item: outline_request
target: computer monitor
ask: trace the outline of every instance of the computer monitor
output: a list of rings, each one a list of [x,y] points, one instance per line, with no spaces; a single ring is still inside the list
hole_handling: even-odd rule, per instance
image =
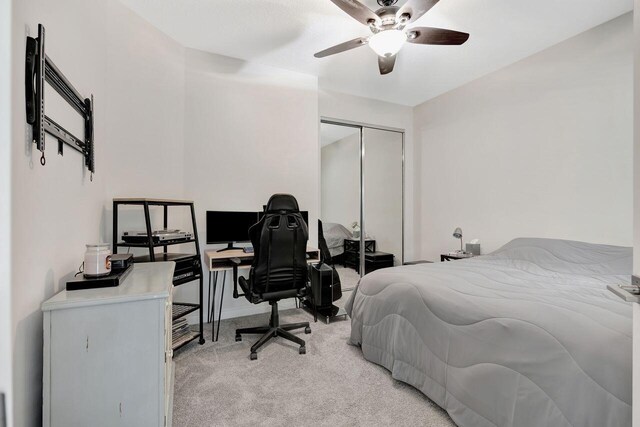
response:
[[[229,246],[223,250],[237,249],[232,246],[234,242],[250,242],[248,231],[251,226],[258,222],[258,216],[257,212],[222,211],[207,211],[206,222],[206,244],[218,244],[225,243]]]

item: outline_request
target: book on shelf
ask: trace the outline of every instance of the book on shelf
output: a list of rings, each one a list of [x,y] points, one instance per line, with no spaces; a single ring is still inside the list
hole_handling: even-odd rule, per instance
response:
[[[195,332],[190,332],[186,335],[182,335],[179,339],[175,340],[172,341],[172,348],[175,348],[181,345],[190,340],[194,337]]]
[[[185,325],[188,325],[187,319],[183,317],[178,319],[173,320],[172,327],[174,330],[179,328]]]
[[[184,341],[185,337],[189,338],[192,336],[192,332],[186,319],[185,318],[181,318],[173,321],[172,328],[172,342],[174,346],[178,345]]]

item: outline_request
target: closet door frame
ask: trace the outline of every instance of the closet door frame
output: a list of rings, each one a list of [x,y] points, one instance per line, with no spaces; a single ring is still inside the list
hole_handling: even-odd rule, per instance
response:
[[[393,132],[401,134],[402,187],[401,218],[402,229],[401,234],[401,242],[402,252],[400,265],[404,265],[405,247],[405,129],[376,125],[362,122],[358,122],[321,116],[320,125],[325,124],[350,127],[359,129],[360,139],[360,226],[361,230],[360,243],[360,277],[364,276],[365,272],[365,237],[366,232],[365,217],[365,158],[366,154],[365,151],[364,128],[370,129]]]

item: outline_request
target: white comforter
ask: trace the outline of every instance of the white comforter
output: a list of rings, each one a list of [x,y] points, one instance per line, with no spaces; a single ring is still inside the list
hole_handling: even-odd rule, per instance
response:
[[[451,262],[398,267],[375,271],[363,278],[346,305],[352,319],[351,341],[361,346],[366,359],[387,367],[395,378],[415,386],[446,410],[459,426],[552,426],[599,427],[631,425],[631,395],[632,335],[631,307],[606,290],[607,284],[629,284],[632,265],[632,250],[628,248],[546,239],[516,239],[491,255]]]

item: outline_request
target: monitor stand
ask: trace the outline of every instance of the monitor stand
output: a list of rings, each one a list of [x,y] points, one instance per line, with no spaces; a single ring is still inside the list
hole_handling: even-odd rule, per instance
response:
[[[233,246],[233,242],[229,242],[227,248],[220,249],[216,252],[221,252],[233,250],[242,250],[242,248]]]

